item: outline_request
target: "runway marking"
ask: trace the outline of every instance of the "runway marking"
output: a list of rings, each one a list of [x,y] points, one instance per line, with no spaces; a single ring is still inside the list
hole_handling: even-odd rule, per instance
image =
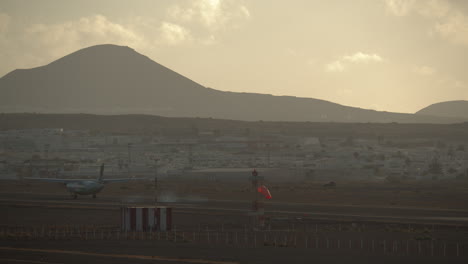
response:
[[[433,211],[456,212],[462,212],[467,213],[468,211],[467,209],[443,208],[439,208],[411,206],[389,206],[367,205],[336,204],[320,203],[296,202],[286,202],[268,201],[267,204],[276,205],[290,205],[307,206],[330,207],[334,207],[341,208],[339,207],[362,208],[378,208],[411,210],[424,211]],[[56,196],[59,200],[67,195],[44,193],[36,193],[14,192],[0,192],[0,196],[9,195],[33,195],[52,196]],[[205,202],[208,201],[212,202],[231,203],[244,203],[249,204],[252,202],[249,200],[237,200],[215,199],[210,199],[206,198]],[[102,203],[107,203],[104,201],[115,200],[115,199],[119,200],[126,195],[108,195],[102,194],[98,198],[102,198]],[[150,195],[146,195],[142,198],[147,199],[151,199],[154,198]],[[112,205],[117,203],[111,201],[109,204]],[[96,201],[88,203],[96,204]],[[7,199],[0,198],[0,200],[9,200]],[[85,202],[90,201],[88,198]],[[178,204],[177,202],[171,204]],[[73,201],[72,199],[67,201]],[[66,200],[62,202],[66,202]]]
[[[98,208],[117,208],[128,205],[128,203],[119,202],[121,203],[113,202],[101,202],[93,201],[95,202],[90,202],[75,200],[42,200],[24,199],[0,198],[0,203],[15,202],[20,202],[30,204],[39,204],[39,206],[47,206],[44,204],[68,205],[75,206],[73,207],[80,206],[90,206],[91,209],[97,206],[102,206]],[[196,204],[178,203],[169,203],[170,205],[180,207],[186,207],[190,206],[190,208],[195,208],[201,206]],[[138,205],[145,206],[154,206],[154,204],[147,202],[142,202]],[[108,207],[112,205],[114,207]],[[165,202],[161,204],[166,204]],[[19,203],[14,203],[17,204]]]
[[[127,259],[152,260],[164,261],[177,262],[196,263],[209,264],[239,264],[239,262],[220,261],[197,259],[193,259],[175,258],[158,256],[138,255],[116,254],[96,253],[79,251],[63,250],[44,249],[24,248],[4,247],[0,247],[0,250],[12,251],[33,252],[47,253],[66,254],[78,255],[98,257],[124,258]]]
[[[274,210],[276,211],[264,211],[269,214],[275,214],[298,215],[302,217],[310,217],[328,219],[322,217],[338,217],[361,218],[373,219],[377,221],[383,219],[390,222],[399,221],[397,222],[406,221],[404,222],[413,221],[436,220],[448,221],[451,222],[456,221],[465,223],[468,222],[468,217],[464,216],[453,217],[433,216],[425,216],[421,217],[415,216],[374,215],[364,214],[350,214],[328,213],[317,211],[313,212],[307,211]],[[55,201],[47,200],[41,201],[21,200],[15,200],[21,203],[11,204],[4,203],[7,199],[0,199],[0,205],[13,206],[20,206],[67,209],[114,210],[118,210],[120,207],[104,207],[105,203],[77,203],[62,201]],[[236,215],[250,212],[245,209],[212,207],[188,206],[180,204],[175,204],[175,206],[180,205],[178,207],[177,213],[193,214],[192,213],[211,215],[222,215],[231,214]],[[209,211],[201,213],[202,210]],[[16,201],[12,199],[8,201]]]
[[[55,263],[50,262],[36,261],[32,260],[28,260],[12,259],[0,259],[0,262],[6,261],[8,263],[15,262],[20,263],[24,263],[41,264],[61,264],[63,263],[59,263],[53,262]]]
[[[19,203],[17,204],[4,204],[2,205],[13,207],[33,207],[48,208],[69,209],[81,209],[102,210],[117,210],[120,208],[116,207],[110,207],[94,206],[90,206],[70,205],[59,205],[45,204],[23,203]]]
[[[467,216],[448,217],[433,215],[435,216],[409,216],[387,215],[376,215],[348,213],[349,214],[322,212],[317,210],[313,212],[309,211],[283,210],[276,210],[272,211],[266,211],[266,213],[271,214],[301,215],[301,217],[326,218],[346,217],[351,218],[362,218],[373,221],[382,221],[383,218],[387,222],[403,222],[408,223],[413,222],[430,221],[430,224],[434,224],[432,221],[457,222],[467,224],[468,220]],[[26,199],[11,199],[0,198],[0,205],[7,205],[19,206],[23,205],[34,207],[55,208],[68,209],[75,208],[79,209],[102,210],[118,210],[122,203],[96,202],[64,201],[47,200],[37,201]],[[173,206],[177,207],[179,213],[184,213],[188,214],[193,213],[199,213],[202,211],[206,211],[202,214],[208,215],[243,214],[249,211],[245,209],[233,208],[225,208],[208,206],[204,206],[187,204],[173,203]],[[18,202],[14,203],[10,204],[10,202]]]

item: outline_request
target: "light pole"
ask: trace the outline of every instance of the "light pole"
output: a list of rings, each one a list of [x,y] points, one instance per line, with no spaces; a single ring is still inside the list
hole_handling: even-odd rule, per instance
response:
[[[263,177],[258,175],[258,173],[255,169],[252,171],[252,175],[250,178],[251,181],[254,194],[254,199],[252,205],[252,226],[254,229],[258,227],[264,228],[264,213],[263,204],[259,199],[258,187],[263,184],[262,183],[264,178]]]

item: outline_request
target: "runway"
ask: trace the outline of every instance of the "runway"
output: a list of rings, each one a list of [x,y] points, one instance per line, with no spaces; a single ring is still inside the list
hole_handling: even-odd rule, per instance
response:
[[[278,218],[285,217],[299,219],[315,220],[384,222],[438,224],[468,226],[468,211],[431,208],[376,207],[365,206],[331,205],[304,203],[283,203],[268,201],[264,203],[265,215]],[[95,199],[87,196],[80,196],[77,200],[71,199],[66,193],[62,194],[0,193],[0,206],[9,207],[51,208],[98,210],[117,210],[122,206],[128,205],[141,206],[154,206],[153,197],[136,196],[124,197],[102,195]],[[200,214],[223,215],[247,215],[251,207],[251,201],[227,200],[178,199],[177,201],[160,203],[158,204],[174,207],[177,214]]]

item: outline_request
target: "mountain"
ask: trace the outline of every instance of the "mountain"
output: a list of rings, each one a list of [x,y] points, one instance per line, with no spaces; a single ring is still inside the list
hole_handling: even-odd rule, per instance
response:
[[[427,115],[437,116],[444,117],[456,117],[463,118],[468,120],[468,101],[461,100],[457,101],[450,101],[433,104],[416,112],[416,114]]]
[[[263,94],[226,92],[205,87],[157,63],[128,47],[112,45],[98,45],[76,51],[47,65],[35,68],[15,70],[0,78],[0,112],[80,113],[109,114],[148,114],[172,117],[207,117],[239,120],[339,122],[391,122],[414,123],[457,123],[463,119],[421,115],[381,112],[345,106],[322,100],[287,96],[275,96]]]

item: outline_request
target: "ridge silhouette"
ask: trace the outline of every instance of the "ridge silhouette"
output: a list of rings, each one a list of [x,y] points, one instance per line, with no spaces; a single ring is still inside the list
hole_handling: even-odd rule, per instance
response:
[[[220,91],[205,87],[169,69],[128,47],[106,44],[93,46],[79,50],[43,66],[30,69],[14,70],[0,79],[0,112],[78,113],[109,114],[146,114],[173,117],[207,117],[251,121],[301,121],[324,122],[391,122],[414,123],[458,123],[467,119],[386,112],[382,112],[346,106],[318,99],[287,96],[274,96],[266,94],[229,92]]]

